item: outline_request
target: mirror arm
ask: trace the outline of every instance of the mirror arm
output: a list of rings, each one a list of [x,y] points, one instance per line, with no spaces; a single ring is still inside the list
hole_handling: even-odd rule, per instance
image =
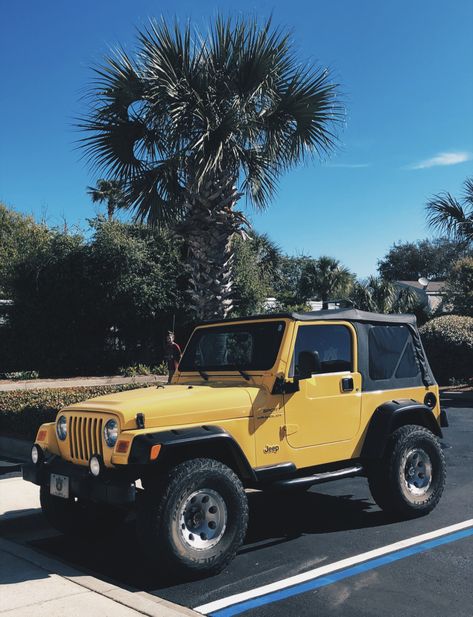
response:
[[[292,381],[287,380],[281,375],[277,376],[271,393],[274,394],[289,394],[294,393],[300,390],[299,379],[298,377],[294,377]]]

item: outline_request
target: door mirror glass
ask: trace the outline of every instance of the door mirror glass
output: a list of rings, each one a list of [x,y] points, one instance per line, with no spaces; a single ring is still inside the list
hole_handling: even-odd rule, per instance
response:
[[[321,368],[320,360],[318,352],[314,351],[303,350],[298,353],[298,375],[299,379],[309,379],[312,375],[320,372],[320,366]]]

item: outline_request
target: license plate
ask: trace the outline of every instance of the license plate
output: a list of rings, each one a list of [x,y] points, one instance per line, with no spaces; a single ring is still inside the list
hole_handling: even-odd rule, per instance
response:
[[[50,493],[55,496],[65,498],[65,499],[69,498],[69,477],[55,474],[51,474],[50,479]]]

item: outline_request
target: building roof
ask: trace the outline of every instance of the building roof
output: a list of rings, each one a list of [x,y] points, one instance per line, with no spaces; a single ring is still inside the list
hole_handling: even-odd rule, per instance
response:
[[[424,286],[419,283],[419,281],[400,280],[395,282],[405,286],[409,286],[419,290],[425,290],[426,293],[440,293],[445,290],[446,285],[446,281],[429,281],[428,285]]]

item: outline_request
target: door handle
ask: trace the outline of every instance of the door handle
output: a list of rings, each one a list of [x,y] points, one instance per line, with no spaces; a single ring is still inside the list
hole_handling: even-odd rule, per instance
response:
[[[352,377],[346,377],[341,379],[341,391],[344,392],[349,392],[354,390],[354,381]]]

